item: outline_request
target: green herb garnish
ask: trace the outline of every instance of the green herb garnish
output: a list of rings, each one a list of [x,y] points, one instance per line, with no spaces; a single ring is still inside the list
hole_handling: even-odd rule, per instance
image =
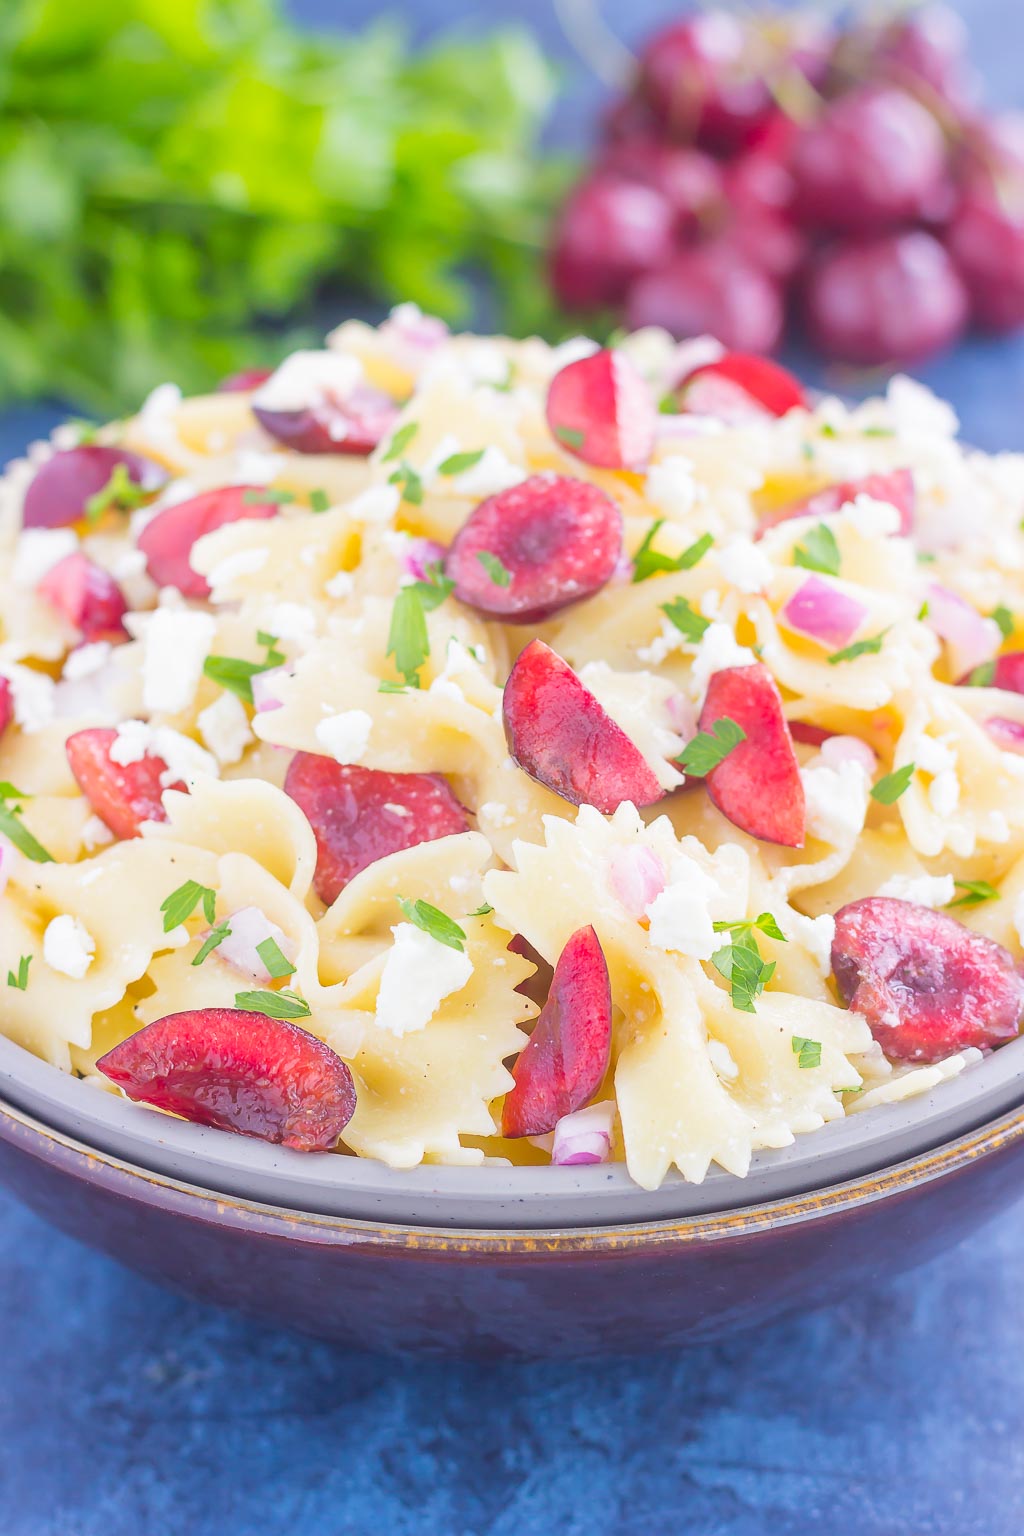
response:
[[[387,448],[381,457],[381,463],[387,463],[399,459],[418,433],[419,426],[417,422],[411,421],[406,423],[394,433],[389,442]]]
[[[205,676],[249,704],[254,704],[252,678],[283,663],[285,659],[284,654],[276,649],[278,638],[258,630],[257,642],[267,648],[267,655],[261,663],[239,658],[216,655],[209,655],[204,661],[203,670]]]
[[[512,574],[498,557],[489,551],[478,551],[477,559],[493,583],[502,588],[508,588],[512,579]]]
[[[30,860],[41,863],[54,862],[53,857],[38,841],[22,822],[22,805],[7,803],[11,800],[24,800],[32,797],[17,789],[11,782],[0,782],[0,832]]]
[[[1014,614],[1004,605],[999,605],[992,612],[990,616],[997,625],[1003,638],[1008,639],[1016,628]]]
[[[660,518],[653,523],[633,557],[632,583],[638,583],[658,573],[672,573],[694,568],[713,545],[713,538],[708,532],[702,536],[677,557],[668,556],[652,548],[653,541],[665,520]]]
[[[399,487],[403,499],[411,505],[418,505],[422,504],[424,492],[423,481],[418,471],[404,460],[389,477],[389,482]]]
[[[863,655],[880,653],[888,628],[876,635],[856,642],[829,655],[826,659],[829,665],[837,665],[857,658]]]
[[[1000,892],[988,882],[981,880],[955,880],[954,885],[963,893],[946,904],[947,908],[970,907],[999,898]]]
[[[886,775],[875,784],[870,792],[872,799],[883,805],[891,805],[897,801],[907,789],[916,770],[916,765],[911,762]]]
[[[710,731],[700,731],[686,746],[676,761],[691,777],[704,777],[722,762],[746,737],[746,732],[730,717],[723,717],[712,724]]]
[[[442,911],[421,899],[411,900],[399,897],[397,903],[407,920],[439,942],[458,951],[464,951],[466,936],[464,930]]]
[[[803,543],[796,546],[793,556],[794,565],[825,574],[836,576],[840,573],[840,551],[832,530],[823,523],[819,523],[807,533]]]
[[[294,974],[296,968],[288,959],[272,936],[268,936],[256,946],[256,951],[263,963],[269,975],[274,979],[281,979],[290,975]]]
[[[699,641],[709,627],[710,621],[699,614],[685,598],[679,597],[661,606],[661,610],[686,639],[693,642]]]
[[[792,1036],[792,1049],[798,1058],[798,1067],[803,1069],[820,1067],[822,1052],[822,1046],[820,1042],[804,1037]]]
[[[88,524],[95,524],[110,510],[125,512],[134,510],[143,504],[151,494],[132,478],[125,463],[119,462],[114,467],[106,484],[85,502],[84,515]]]
[[[193,967],[200,966],[212,951],[220,945],[232,933],[227,919],[216,924],[206,936],[199,950],[191,963]]]
[[[215,923],[216,891],[193,880],[188,880],[168,896],[160,906],[160,910],[164,915],[163,931],[168,934],[187,920],[201,901],[207,924]]]
[[[291,989],[283,989],[279,992],[261,989],[236,993],[235,1006],[241,1009],[265,1014],[271,1018],[283,1020],[293,1020],[311,1016],[311,1010],[307,1002]]]
[[[785,939],[771,913],[763,913],[754,922],[714,923],[715,932],[729,932],[731,940],[712,955],[711,962],[729,984],[733,1006],[741,1011],[755,1013],[754,1003],[776,970],[775,962],[764,962],[759,950],[755,930],[759,930],[774,938]]]
[[[400,588],[393,604],[386,654],[394,659],[396,669],[402,676],[406,687],[419,688],[419,671],[431,653],[425,616],[447,598],[454,589],[454,581],[444,576],[442,567],[437,563],[427,567],[425,580],[414,582]]]
[[[585,435],[584,431],[563,426],[559,426],[554,429],[554,434],[561,443],[573,451],[578,451],[583,445],[585,441]]]
[[[290,490],[269,487],[249,488],[243,494],[243,503],[250,505],[285,505],[295,502],[297,498]]]
[[[22,955],[19,960],[17,975],[12,971],[8,971],[7,986],[24,992],[27,987],[29,967],[33,957],[29,955]]]
[[[484,456],[485,449],[454,453],[444,460],[438,467],[438,474],[447,477],[453,477],[463,473],[476,466]]]

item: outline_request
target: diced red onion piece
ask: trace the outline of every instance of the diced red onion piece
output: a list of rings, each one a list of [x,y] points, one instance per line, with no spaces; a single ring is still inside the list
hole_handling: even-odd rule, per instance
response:
[[[273,938],[287,959],[291,959],[289,952],[292,946],[280,928],[269,920],[260,908],[246,907],[235,912],[228,917],[229,935],[215,950],[219,958],[254,981],[265,982],[273,979],[256,947],[269,938]]]
[[[870,746],[860,738],[847,735],[836,735],[830,737],[821,744],[820,755],[824,763],[829,767],[838,768],[844,761],[855,761],[860,765],[869,778],[873,778],[877,765],[877,756]]]
[[[946,643],[949,649],[952,669],[957,676],[969,672],[994,656],[999,648],[1001,635],[994,622],[981,616],[963,599],[945,587],[932,583],[927,588],[927,623]]]
[[[412,538],[404,550],[401,561],[404,572],[419,581],[426,580],[429,568],[443,562],[447,551],[444,545],[427,538]]]
[[[614,1116],[614,1103],[602,1102],[564,1116],[557,1121],[553,1132],[552,1163],[559,1166],[571,1166],[599,1164],[607,1161],[611,1147],[611,1135]]]
[[[1001,750],[1024,754],[1024,723],[1003,717],[991,717],[984,722],[985,728],[994,741]]]
[[[638,919],[645,915],[647,908],[664,889],[666,884],[666,872],[660,857],[647,846],[639,844],[617,850],[611,859],[610,883],[613,893],[631,915]]]
[[[868,609],[864,604],[813,574],[805,580],[782,609],[782,617],[787,626],[825,645],[838,649],[845,647],[867,617]]]
[[[277,690],[282,680],[292,675],[291,670],[287,665],[281,665],[256,674],[251,678],[251,684],[256,714],[266,712],[282,707],[282,701],[277,695]]]

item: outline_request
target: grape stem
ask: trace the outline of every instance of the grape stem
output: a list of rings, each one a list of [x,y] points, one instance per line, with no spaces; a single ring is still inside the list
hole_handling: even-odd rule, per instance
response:
[[[637,62],[634,54],[609,26],[601,14],[597,0],[554,0],[554,9],[564,35],[578,54],[604,84],[615,90],[629,89],[635,75]]]

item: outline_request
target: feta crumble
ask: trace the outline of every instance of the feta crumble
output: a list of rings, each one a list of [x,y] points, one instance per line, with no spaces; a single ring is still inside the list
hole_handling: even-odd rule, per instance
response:
[[[95,940],[78,919],[68,914],[61,914],[50,921],[43,935],[43,959],[50,969],[76,980],[82,979],[87,973],[95,954]]]
[[[413,924],[401,923],[392,927],[394,942],[385,962],[375,1007],[375,1021],[378,1027],[398,1037],[425,1028],[445,998],[463,988],[472,976],[474,966],[466,953],[443,944]]]
[[[336,761],[343,765],[355,763],[363,756],[368,746],[373,722],[369,713],[360,709],[352,709],[328,717],[318,723],[315,730],[316,739]]]
[[[144,633],[143,704],[148,711],[177,715],[191,707],[202,673],[204,662],[211,649],[216,632],[216,622],[211,615],[190,610],[160,607],[151,614]]]
[[[204,744],[214,755],[220,764],[227,765],[237,763],[253,740],[247,713],[241,700],[231,693],[225,690],[215,702],[198,714],[197,725]]]
[[[896,874],[888,878],[877,892],[877,896],[896,898],[934,909],[946,907],[955,898],[955,882],[951,874],[937,876],[928,874],[914,875]]]

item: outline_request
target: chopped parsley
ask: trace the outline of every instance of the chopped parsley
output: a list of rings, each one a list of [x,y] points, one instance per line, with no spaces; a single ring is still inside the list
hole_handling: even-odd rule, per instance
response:
[[[916,765],[912,762],[904,765],[885,776],[874,785],[870,792],[872,799],[883,805],[893,805],[907,789],[916,770]]]
[[[35,862],[54,862],[53,857],[21,822],[22,806],[7,804],[11,800],[21,800],[32,798],[8,782],[0,780],[0,833],[6,836],[26,857]]]
[[[699,614],[685,598],[679,597],[661,606],[661,610],[680,633],[689,641],[699,641],[710,625],[710,621]]]
[[[288,959],[272,936],[268,936],[256,946],[256,951],[263,963],[269,975],[274,979],[280,979],[294,974],[296,968]]]
[[[554,434],[561,443],[573,451],[578,451],[583,445],[585,441],[585,431],[564,426],[554,427]]]
[[[483,904],[468,915],[472,917],[480,917],[490,915],[494,910],[493,906],[485,902]]]
[[[694,568],[713,545],[713,537],[708,532],[703,535],[676,558],[652,549],[653,542],[665,519],[658,519],[651,526],[633,558],[632,583],[638,583],[658,573],[673,573]]]
[[[796,546],[793,557],[795,566],[834,576],[840,575],[840,551],[832,530],[823,523],[819,523],[808,532],[803,543]]]
[[[729,932],[734,935],[751,934],[755,929],[776,940],[787,942],[786,938],[773,915],[767,911],[760,914],[756,919],[733,922],[714,922],[713,927],[715,932]]]
[[[502,588],[508,588],[512,579],[512,574],[498,556],[489,551],[477,551],[477,559],[493,583]]]
[[[236,1008],[264,1014],[273,1019],[290,1020],[311,1017],[311,1010],[307,1002],[291,989],[284,989],[280,992],[261,989],[237,993],[234,1000]]]
[[[997,625],[1003,638],[1008,639],[1015,630],[1015,618],[1012,612],[1003,605],[999,605],[992,612],[990,616]]]
[[[309,506],[311,511],[316,514],[321,514],[326,512],[330,506],[330,499],[326,491],[321,488],[315,488],[310,492],[309,499]]]
[[[201,902],[206,922],[213,925],[216,915],[216,891],[193,880],[188,880],[169,895],[161,905],[160,910],[164,915],[163,932],[169,933],[187,920]]]
[[[463,929],[442,911],[422,899],[411,900],[399,897],[398,904],[405,918],[440,943],[459,951],[464,951],[466,935]]]
[[[454,582],[445,576],[439,563],[427,567],[425,580],[414,582],[400,588],[393,605],[386,651],[386,656],[393,657],[396,669],[402,675],[404,687],[420,687],[419,671],[431,653],[425,616],[447,598],[454,588]],[[380,691],[399,691],[396,687]]]
[[[131,477],[124,462],[118,462],[114,467],[106,484],[86,501],[84,511],[85,520],[90,524],[95,524],[109,511],[131,511],[142,505],[149,497],[150,493]]]
[[[967,681],[970,686],[983,687],[988,687],[993,685],[995,679],[996,667],[995,661],[990,660],[980,664],[972,670],[968,676]]]
[[[422,478],[416,469],[407,462],[403,460],[389,477],[389,483],[399,486],[403,500],[412,505],[420,505],[423,500],[424,490]]]
[[[873,636],[857,641],[842,649],[832,653],[826,658],[829,665],[837,665],[857,658],[863,655],[880,653],[888,628]]]
[[[485,449],[479,449],[474,451],[460,452],[451,455],[438,465],[438,473],[443,476],[448,477],[456,476],[469,470],[476,466],[484,456]]]
[[[382,456],[381,462],[386,463],[399,459],[416,436],[419,429],[417,422],[407,422],[392,435],[386,451]]]
[[[947,908],[970,907],[999,898],[1000,892],[988,882],[981,880],[955,880],[954,885],[963,893],[946,904]]]
[[[277,648],[278,638],[263,631],[257,631],[257,642],[266,648],[267,654],[263,662],[255,662],[244,659],[210,654],[204,661],[203,670],[206,676],[223,688],[234,693],[246,703],[253,704],[252,678],[283,663],[286,657]]]
[[[223,919],[220,923],[216,924],[206,936],[199,950],[191,963],[193,967],[200,966],[212,951],[220,945],[231,933],[228,921]]]
[[[676,761],[692,777],[704,777],[722,762],[746,737],[746,732],[730,717],[723,717],[714,722],[709,732],[701,731],[688,743]]]
[[[243,502],[248,505],[286,505],[292,503],[297,499],[294,493],[288,490],[268,487],[246,489],[243,495]]]
[[[29,955],[22,955],[19,960],[17,973],[8,971],[7,986],[24,992],[27,987],[29,967],[33,957]]]
[[[819,1067],[821,1063],[822,1051],[821,1043],[805,1037],[792,1036],[792,1049],[798,1059],[797,1063],[799,1068],[803,1069]]]
[[[776,963],[764,961],[758,947],[755,928],[774,937],[784,938],[771,913],[762,913],[755,922],[714,923],[715,932],[729,932],[731,941],[712,953],[711,963],[729,984],[732,1003],[737,1010],[751,1013],[755,1012],[754,1004],[775,972]]]

